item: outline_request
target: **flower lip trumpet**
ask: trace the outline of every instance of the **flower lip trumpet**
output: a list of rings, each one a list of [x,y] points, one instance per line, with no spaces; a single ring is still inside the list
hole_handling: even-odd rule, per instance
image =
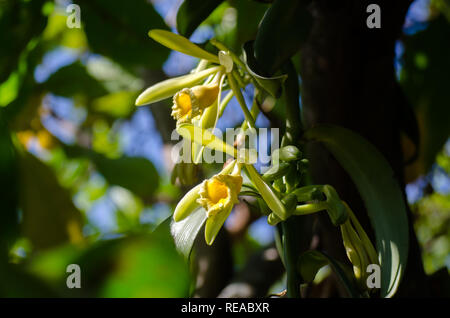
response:
[[[211,84],[200,85],[189,88],[184,88],[173,96],[172,116],[179,123],[189,122],[193,118],[202,114],[203,110],[212,105],[218,97],[219,91],[219,86],[216,82]]]
[[[243,179],[240,175],[224,175],[218,174],[208,180],[204,180],[200,189],[199,194],[200,198],[196,201],[203,206],[207,212],[207,216],[210,217],[214,216],[231,207],[238,202],[238,194],[241,188]]]

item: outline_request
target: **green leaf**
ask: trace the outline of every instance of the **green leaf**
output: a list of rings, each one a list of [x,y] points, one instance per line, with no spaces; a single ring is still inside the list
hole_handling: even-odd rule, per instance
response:
[[[62,243],[70,241],[78,241],[82,239],[81,228],[82,224],[81,219],[81,214],[74,205],[71,197],[68,191],[61,187],[54,173],[50,168],[28,152],[22,151],[19,158],[20,176],[20,206],[23,212],[22,229],[24,234],[31,242],[36,249],[43,249],[53,247]]]
[[[188,216],[180,222],[176,222],[172,221],[170,225],[170,230],[175,242],[177,249],[188,259],[191,251],[195,240],[207,218],[206,212],[203,207],[199,207]]]
[[[37,38],[42,32],[46,26],[47,18],[42,11],[42,8],[46,2],[45,0],[37,0],[33,1],[2,1],[0,8],[0,41],[1,45],[0,56],[0,83],[4,81],[17,69],[22,53],[27,47],[32,40]]]
[[[165,46],[173,50],[192,56],[202,59],[205,59],[215,63],[219,63],[218,57],[204,50],[184,37],[176,34],[169,31],[163,30],[154,29],[148,32],[148,34],[152,39]]]
[[[299,0],[293,1],[279,0],[275,0],[264,16],[262,20],[254,43],[255,57],[257,61],[258,68],[264,72],[261,75],[271,76],[292,56],[299,50],[302,43],[304,43],[309,33],[310,26],[312,22],[312,18],[307,8],[311,0]]]
[[[254,56],[253,41],[251,41],[244,44],[243,48],[244,58],[247,68],[248,72],[252,75],[256,82],[263,88],[271,95],[276,98],[280,98],[282,91],[282,86],[284,82],[287,78],[287,75],[273,76],[271,77],[260,75],[263,72],[258,68],[258,64]]]
[[[135,109],[134,104],[136,96],[136,92],[124,91],[121,91],[113,93],[98,98],[92,101],[92,109],[97,112],[105,113],[113,117],[117,117],[119,118],[124,117],[128,117],[133,111]]]
[[[389,164],[380,152],[371,144],[360,136],[347,129],[329,125],[322,125],[307,131],[304,136],[310,140],[322,142],[335,157],[350,176],[357,187],[365,204],[373,227],[375,231],[376,242],[381,268],[381,297],[390,297],[395,294],[406,266],[408,251],[408,224],[406,208],[404,198],[400,187]]]
[[[142,297],[149,298],[176,298],[189,296],[190,278],[189,269],[182,256],[178,254],[168,231],[166,232],[154,232],[149,236],[133,237],[127,238],[119,243],[117,251],[112,255],[115,259],[116,266],[105,282],[100,290],[99,297],[131,297],[138,298]]]
[[[198,26],[225,0],[210,0],[206,1],[202,0],[184,0],[182,4],[178,10],[176,19],[177,21],[177,29],[180,34],[188,38],[189,38]]]
[[[355,298],[360,298],[361,296],[356,286],[351,270],[341,263],[324,253],[316,250],[305,251],[299,258],[298,261],[298,269],[302,278],[305,282],[309,283],[313,281],[317,273],[323,266],[328,265],[332,268],[339,280],[342,284],[350,297]]]
[[[5,298],[54,298],[59,296],[42,280],[37,277],[26,272],[20,265],[14,264],[9,264],[3,260],[0,260],[0,297]]]
[[[85,66],[78,61],[77,62],[61,68],[49,77],[43,85],[43,88],[57,95],[61,96],[72,97],[76,95],[81,95],[83,94],[93,98],[97,98],[108,93],[102,84],[89,74]]]
[[[167,49],[149,40],[146,36],[149,29],[156,28],[167,28],[162,18],[155,10],[150,2],[146,0],[123,1],[95,0],[78,0],[73,1],[81,6],[81,20],[83,24],[83,28],[86,34],[89,45],[93,52],[98,53],[111,58],[115,61],[129,69],[134,71],[140,67],[155,69],[159,69],[168,56],[169,52]]]
[[[156,231],[150,234],[129,234],[125,237],[109,240],[101,240],[80,249],[68,245],[42,253],[31,259],[27,269],[31,272],[50,282],[60,293],[64,297],[103,297],[144,298],[188,297],[190,282],[189,269],[183,258],[176,250],[168,228],[164,231]],[[66,282],[67,277],[66,268],[68,264],[79,264],[81,271],[81,288],[67,289]]]

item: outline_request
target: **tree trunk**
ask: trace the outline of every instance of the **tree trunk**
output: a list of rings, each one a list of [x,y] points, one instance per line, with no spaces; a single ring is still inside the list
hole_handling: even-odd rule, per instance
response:
[[[303,113],[306,126],[310,127],[320,123],[331,123],[351,129],[366,138],[379,149],[391,165],[403,189],[404,187],[403,177],[404,159],[401,149],[399,121],[402,115],[397,101],[398,87],[394,70],[395,43],[401,32],[405,16],[411,0],[400,0],[372,1],[352,0],[344,1],[324,0],[314,2],[311,11],[314,18],[314,22],[310,36],[302,51],[301,60],[302,92]],[[321,145],[313,144],[308,150],[311,161],[312,182],[319,184],[326,183],[335,187],[339,194],[352,208],[374,243],[374,235],[363,203],[355,187],[349,177],[332,156]],[[420,251],[410,218],[410,237],[409,256],[405,274],[397,296],[410,296],[429,295],[426,276],[423,270]],[[336,258],[347,261],[338,228],[333,226],[327,217],[318,216],[322,235],[321,247]],[[369,3],[377,3],[381,8],[381,29],[369,29],[365,22],[370,13],[365,13]]]

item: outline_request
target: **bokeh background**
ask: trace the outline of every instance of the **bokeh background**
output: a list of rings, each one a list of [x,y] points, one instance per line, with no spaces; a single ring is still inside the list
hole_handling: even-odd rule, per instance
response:
[[[0,296],[180,297],[189,295],[202,282],[192,276],[171,244],[169,234],[162,231],[151,234],[172,212],[175,205],[187,187],[171,183],[170,177],[173,166],[170,155],[174,142],[170,139],[174,124],[170,116],[170,100],[137,108],[133,102],[143,89],[166,78],[184,74],[196,66],[196,59],[167,49],[148,38],[147,33],[152,27],[176,31],[176,14],[182,0],[74,1],[81,7],[81,28],[67,28],[66,21],[69,14],[66,10],[72,1],[0,0],[0,151],[1,172],[0,235],[2,254],[0,261]],[[415,161],[406,166],[407,198],[414,214],[415,229],[421,245],[425,270],[428,275],[450,267],[450,89],[450,2],[445,0],[415,0],[410,8],[404,27],[404,34],[397,44],[395,65],[399,81],[415,111],[420,127],[420,151]],[[242,43],[254,37],[258,23],[267,7],[265,3],[243,0],[224,2],[192,35],[191,40],[200,43],[215,37],[238,52]],[[245,204],[239,204],[226,224],[232,243],[233,268],[237,274],[264,251],[266,258],[278,259],[273,253],[273,230],[264,219],[255,217]],[[72,263],[80,264],[83,270],[82,289],[76,290],[65,289],[66,266]],[[244,118],[233,99],[217,126],[222,129],[239,125]],[[274,266],[275,276],[268,289],[270,294],[284,290],[284,278],[279,264]],[[258,127],[270,127],[270,120],[262,115],[257,120]],[[405,152],[414,153],[414,146],[405,138]],[[199,171],[199,175],[208,175],[217,167],[211,166]],[[275,117],[280,116],[275,105],[270,113]],[[251,101],[251,89],[245,96]],[[327,274],[326,268],[317,280]],[[195,271],[201,273],[201,263]]]

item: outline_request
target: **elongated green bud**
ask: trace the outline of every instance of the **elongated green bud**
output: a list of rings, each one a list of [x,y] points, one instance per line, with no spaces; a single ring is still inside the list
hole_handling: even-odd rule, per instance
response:
[[[158,29],[154,29],[149,31],[148,35],[154,40],[167,47],[173,50],[192,56],[207,60],[215,63],[219,63],[219,58],[215,55],[201,48],[197,45],[193,43],[186,38],[180,35],[173,33],[169,31]]]
[[[175,222],[178,222],[182,220],[192,213],[195,209],[199,207],[201,205],[196,200],[200,197],[199,192],[201,188],[201,184],[199,184],[188,192],[178,203],[175,209],[173,216]]]
[[[221,65],[216,67],[212,67],[202,71],[174,78],[169,79],[158,83],[148,88],[142,93],[138,97],[135,102],[136,106],[140,106],[157,102],[164,99],[171,97],[179,91],[186,87],[190,87],[198,83],[210,75],[221,70]]]
[[[259,191],[262,197],[272,211],[274,213],[284,221],[287,217],[287,213],[285,207],[269,185],[264,181],[256,170],[252,165],[245,165],[246,169],[251,180],[255,186]]]

